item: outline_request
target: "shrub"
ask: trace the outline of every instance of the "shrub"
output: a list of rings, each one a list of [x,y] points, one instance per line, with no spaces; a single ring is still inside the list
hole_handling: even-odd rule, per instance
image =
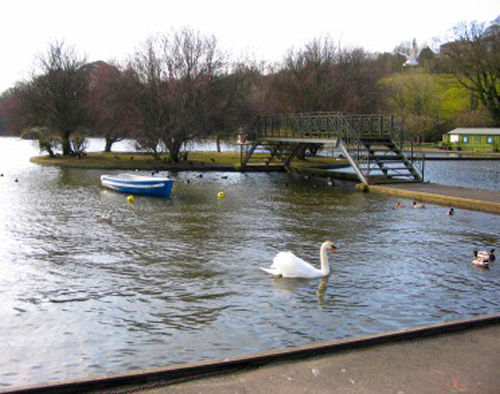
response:
[[[438,148],[444,150],[451,150],[451,147],[449,143],[445,141],[441,141],[438,145]]]
[[[84,133],[76,132],[71,136],[70,141],[71,146],[72,150],[77,157],[81,157],[85,152],[89,145],[89,143]]]
[[[44,127],[33,127],[25,133],[32,136],[37,142],[39,150],[41,153],[45,152],[49,154],[50,157],[54,157],[57,155],[57,151],[61,149],[61,139],[58,133],[52,132],[48,128]]]

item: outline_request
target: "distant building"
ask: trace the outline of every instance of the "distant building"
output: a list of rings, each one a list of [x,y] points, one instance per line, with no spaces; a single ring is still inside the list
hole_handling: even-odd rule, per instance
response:
[[[452,149],[475,150],[491,150],[498,150],[500,147],[500,128],[457,128],[443,135],[442,139],[445,146],[448,146]]]

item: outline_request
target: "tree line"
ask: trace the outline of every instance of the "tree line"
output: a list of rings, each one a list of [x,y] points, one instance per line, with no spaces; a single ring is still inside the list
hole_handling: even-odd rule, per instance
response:
[[[150,152],[156,157],[168,152],[171,161],[180,161],[185,143],[198,138],[228,138],[238,130],[249,130],[257,116],[272,113],[334,111],[349,113],[392,113],[404,119],[405,127],[425,140],[439,139],[441,134],[455,126],[500,126],[500,17],[489,24],[475,22],[456,26],[452,39],[441,45],[437,52],[425,47],[418,57],[419,67],[405,67],[404,44],[392,53],[372,54],[361,48],[344,48],[329,37],[320,37],[312,40],[301,48],[289,50],[280,64],[273,66],[248,60],[234,61],[221,48],[216,38],[189,28],[149,37],[124,64],[100,62],[90,63],[72,47],[58,41],[51,43],[46,52],[38,57],[32,77],[0,95],[0,133],[18,135],[27,129],[36,134],[42,149],[51,155],[72,155],[82,153],[85,148],[85,136],[104,136],[107,151],[111,151],[113,144],[125,138],[135,139],[138,149]]]

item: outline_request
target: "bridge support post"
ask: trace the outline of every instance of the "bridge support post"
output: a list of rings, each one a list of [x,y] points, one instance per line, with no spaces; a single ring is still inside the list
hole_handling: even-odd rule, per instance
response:
[[[342,139],[339,140],[339,145],[343,153],[359,178],[364,185],[369,186],[370,184],[358,166],[357,162],[356,161],[351,155],[348,148],[347,147]]]
[[[256,148],[259,144],[259,142],[255,142],[251,145],[250,149],[246,154],[245,158],[240,162],[241,167],[245,167],[248,163],[252,155]]]
[[[291,162],[292,162],[299,152],[301,145],[299,142],[294,148],[289,156],[284,163],[284,166],[287,167],[289,166]]]

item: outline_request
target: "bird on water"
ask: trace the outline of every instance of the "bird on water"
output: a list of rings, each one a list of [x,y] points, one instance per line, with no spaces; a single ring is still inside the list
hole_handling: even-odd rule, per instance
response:
[[[413,203],[413,208],[416,209],[424,209],[426,207],[425,203],[417,203],[415,200]]]
[[[473,251],[474,259],[472,260],[473,264],[484,267],[489,267],[489,263],[495,261],[496,257],[494,253],[496,249],[492,249],[488,252],[489,251],[481,251],[475,250]]]
[[[330,267],[328,261],[327,251],[329,250],[335,254],[337,250],[332,241],[326,241],[321,245],[320,254],[321,268],[317,269],[307,262],[293,254],[292,252],[280,252],[274,257],[273,262],[270,268],[260,268],[264,271],[278,277],[289,278],[319,278],[329,275],[330,271]]]

